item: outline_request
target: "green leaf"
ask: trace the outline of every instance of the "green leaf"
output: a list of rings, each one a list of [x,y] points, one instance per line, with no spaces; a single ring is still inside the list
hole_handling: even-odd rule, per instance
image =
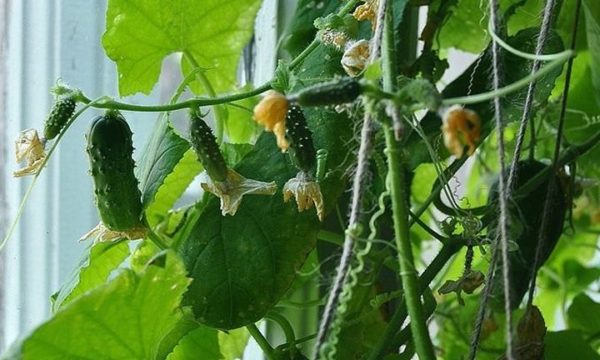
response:
[[[313,209],[298,214],[297,205],[292,201],[284,205],[281,190],[273,196],[246,196],[235,216],[221,216],[218,199],[210,194],[210,199],[195,223],[189,236],[184,238],[180,251],[190,274],[194,279],[185,298],[185,305],[191,305],[199,321],[210,326],[226,329],[236,328],[257,321],[283,296],[294,280],[296,273],[315,244],[320,225]],[[328,150],[327,175],[321,184],[326,210],[331,211],[344,188],[346,167],[349,158],[348,143],[352,133],[352,124],[345,113],[338,113],[329,109],[304,109],[308,124],[312,131],[316,149],[322,148]],[[259,138],[254,148],[236,167],[236,171],[248,178],[264,181],[275,181],[279,189],[298,172],[287,154],[282,154],[276,145],[273,134],[264,132]],[[304,79],[316,79],[325,80],[340,72],[339,54],[320,46],[304,63],[298,76]]]
[[[105,285],[97,288],[75,300],[61,310],[24,340],[21,346],[21,357],[25,359],[155,359],[161,339],[173,329],[182,316],[179,304],[189,282],[186,276],[186,270],[175,254],[165,253],[162,264],[156,263],[147,267],[143,273],[136,273],[130,270],[125,271]],[[19,357],[9,357],[14,360]]]
[[[600,359],[600,355],[590,347],[590,346],[584,339],[580,332],[571,330],[565,330],[567,331],[551,332],[547,333],[544,340],[545,350],[544,354],[546,360],[562,360],[566,359],[589,360],[596,360]]]
[[[223,358],[219,350],[219,340],[217,335],[218,331],[204,326],[200,326],[183,337],[171,354],[170,353],[166,360],[194,360],[198,359],[207,360],[218,360]]]
[[[160,188],[190,147],[189,142],[176,134],[174,130],[165,118],[161,116],[153,131],[153,134],[147,145],[143,154],[138,174],[140,181],[140,187],[142,194],[142,201],[145,208],[148,208],[154,200]],[[194,171],[193,166],[189,169],[183,168],[187,177]],[[173,187],[179,187],[183,184],[176,179],[170,179],[178,183]],[[161,209],[161,204],[158,204],[159,210]],[[188,160],[192,156],[188,154]],[[166,207],[163,203],[162,207]],[[172,200],[170,199],[164,203]]]
[[[104,284],[112,272],[126,259],[129,254],[129,249],[126,242],[113,242],[109,243],[97,243],[89,247],[87,252],[81,261],[77,269],[72,275],[70,279],[64,284],[58,292],[53,295],[53,301],[52,308],[53,312],[57,312],[69,303],[80,296],[93,289]]]
[[[248,331],[244,328],[240,328],[226,332],[219,332],[218,335],[220,350],[224,360],[232,360],[241,359],[249,339],[249,335]]]
[[[157,81],[160,73],[163,59],[170,54],[183,52],[194,57],[201,67],[207,69],[206,75],[217,92],[221,92],[232,89],[236,78],[236,69],[243,47],[252,36],[254,19],[260,5],[261,0],[231,0],[225,4],[219,0],[196,1],[192,0],[109,0],[106,19],[106,30],[102,38],[102,42],[107,55],[116,62],[119,74],[119,91],[122,96],[130,95],[138,92],[149,93]]]
[[[315,6],[317,2],[314,0],[300,0],[297,4],[296,9],[287,28],[284,37],[285,40],[283,48],[293,57],[297,56],[315,37],[316,31],[313,23],[317,18],[333,12],[342,2],[333,0],[320,2],[318,3],[324,6]]]
[[[583,0],[583,6],[586,22],[586,30],[588,46],[591,56],[591,63],[592,81],[596,90],[594,93],[597,105],[600,105],[600,70],[597,65],[600,61],[600,3],[596,0]]]
[[[567,320],[570,329],[577,329],[589,334],[595,334],[600,332],[600,303],[595,302],[583,292],[574,298],[572,303],[567,312]]]
[[[168,211],[172,209],[176,202],[188,187],[193,180],[203,169],[202,164],[197,160],[197,156],[193,149],[187,149],[187,150],[165,178],[164,175],[168,170],[167,168],[160,169],[164,171],[158,178],[162,178],[163,182],[157,190],[154,196],[154,200],[150,202],[146,209],[146,215],[148,220],[151,225],[155,225],[160,222],[164,221]],[[172,150],[173,162],[182,147],[178,148]]]
[[[452,47],[472,53],[479,53],[485,48],[489,40],[485,30],[487,23],[487,14],[485,6],[480,6],[480,0],[460,0],[453,10],[453,14],[443,26],[439,33],[439,38],[440,48],[444,49]]]

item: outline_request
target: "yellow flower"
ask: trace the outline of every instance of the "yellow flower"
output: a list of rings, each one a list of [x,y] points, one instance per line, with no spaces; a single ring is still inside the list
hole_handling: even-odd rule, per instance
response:
[[[372,24],[372,29],[375,29],[376,25],[376,18],[378,7],[378,0],[366,0],[365,3],[357,7],[352,15],[359,21],[369,20]]]
[[[232,169],[228,169],[227,180],[220,182],[209,179],[205,182],[200,184],[204,190],[213,194],[220,198],[221,208],[222,215],[235,215],[241,203],[243,196],[251,194],[264,195],[272,195],[277,191],[277,186],[275,182],[263,182],[251,179],[247,179]]]
[[[265,127],[265,131],[272,131],[275,135],[277,139],[277,146],[283,151],[288,150],[289,144],[285,137],[286,128],[285,124],[289,103],[285,96],[275,91],[269,91],[261,101],[254,107],[254,117],[257,122]]]
[[[345,71],[349,76],[355,77],[359,75],[364,69],[369,59],[370,55],[369,41],[363,39],[350,44],[345,51],[341,60],[341,64]]]
[[[17,162],[26,162],[26,165],[22,168],[13,172],[13,176],[18,177],[35,174],[39,171],[46,157],[44,146],[44,142],[39,137],[37,130],[33,129],[27,129],[20,132],[15,144],[15,153]]]
[[[481,137],[481,124],[480,119],[476,112],[466,109],[459,105],[455,105],[446,110],[443,116],[443,121],[442,130],[444,139],[444,143],[447,149],[458,158],[462,157],[464,153],[464,147],[468,146],[467,154],[472,156]]]
[[[91,238],[98,241],[103,242],[109,242],[114,241],[125,238],[130,240],[134,240],[144,238],[147,232],[147,229],[143,227],[138,227],[130,229],[126,231],[114,231],[106,228],[104,224],[100,223],[99,224],[80,238],[80,242],[81,241]]]
[[[302,171],[297,174],[297,176],[289,180],[284,186],[283,190],[284,202],[288,202],[293,195],[297,203],[299,213],[315,206],[319,220],[323,221],[325,214],[323,199],[319,184],[311,179],[309,175]]]

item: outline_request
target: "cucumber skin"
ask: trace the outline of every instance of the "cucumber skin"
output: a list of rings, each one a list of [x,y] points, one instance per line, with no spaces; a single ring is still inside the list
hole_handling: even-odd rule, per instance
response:
[[[301,106],[323,106],[341,104],[353,102],[362,92],[362,87],[356,79],[347,77],[324,84],[320,84],[310,87],[304,89],[299,92],[294,100]]]
[[[510,302],[511,309],[518,308],[529,287],[538,240],[538,231],[542,222],[545,199],[549,180],[545,180],[538,187],[522,198],[517,200],[516,205],[509,208],[512,214],[511,221],[521,221],[523,228],[517,239],[511,239],[519,245],[518,250],[509,252]],[[562,233],[567,206],[567,201],[558,176],[555,180],[555,190],[551,195],[551,208],[547,225],[546,234],[536,271],[541,267],[550,256],[556,245]],[[548,166],[535,160],[525,160],[518,163],[514,189],[517,189]],[[491,307],[498,311],[504,311],[504,294],[502,282],[502,264],[498,263],[492,280]],[[488,204],[497,204],[498,197],[497,182],[491,188]],[[492,241],[495,237],[497,222],[492,222],[489,227],[489,237]]]
[[[135,163],[132,157],[133,150],[132,135],[131,129],[121,114],[115,111],[108,111],[102,116],[95,118],[87,137],[88,142],[87,149],[91,167],[91,173],[94,183],[94,190],[98,211],[103,223],[109,230],[118,231],[126,231],[140,226],[143,209],[138,182],[134,174]]]
[[[44,124],[44,137],[48,140],[54,139],[61,131],[74,113],[76,107],[76,103],[72,97],[68,96],[58,99],[53,105],[50,113]]]
[[[192,110],[190,118],[190,130],[191,144],[199,160],[203,165],[209,176],[214,181],[225,181],[227,176],[228,169],[224,158],[220,150],[215,137],[210,128],[198,113]]]
[[[309,174],[314,169],[316,162],[316,152],[314,147],[312,133],[308,127],[306,119],[302,110],[298,105],[292,105],[288,111],[286,119],[286,136],[290,145],[290,155],[295,165],[300,169]]]

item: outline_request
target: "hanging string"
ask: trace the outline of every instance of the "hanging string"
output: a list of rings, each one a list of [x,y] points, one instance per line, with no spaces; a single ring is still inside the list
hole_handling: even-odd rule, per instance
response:
[[[542,219],[538,233],[538,241],[535,254],[532,273],[527,302],[528,307],[532,306],[534,292],[537,278],[537,269],[547,233],[547,227],[551,209],[551,195],[556,189],[556,175],[559,170],[559,162],[560,151],[568,99],[568,93],[570,84],[574,58],[570,58],[567,64],[565,85],[563,91],[561,104],[561,108],[552,165],[553,169],[547,188]],[[577,0],[576,10],[573,26],[570,48],[574,50],[576,45],[577,31],[579,24],[582,0]]]
[[[518,132],[512,161],[507,182],[507,189],[511,192],[516,172],[517,167],[516,165],[520,158],[522,147],[534,100],[537,81],[532,81],[529,85],[526,97],[523,111]],[[555,4],[555,0],[547,0],[545,5],[542,22],[539,33],[535,51],[535,55],[538,56],[542,54],[548,35],[552,18],[552,12]],[[539,70],[541,64],[541,60],[535,59],[532,65],[531,73],[534,74]],[[535,145],[534,123],[532,120],[531,154],[533,154]]]
[[[356,234],[353,233],[353,229],[356,229],[358,224],[361,210],[366,176],[368,171],[369,157],[372,147],[372,137],[373,129],[371,116],[369,111],[365,111],[361,135],[355,175],[352,188],[352,194],[351,207],[349,216],[348,229],[346,232],[340,263],[325,307],[323,312],[314,347],[313,359],[317,359],[320,354],[328,332],[334,318],[335,309],[337,308],[341,292],[346,279],[349,267],[350,267]],[[387,0],[380,0],[378,10],[376,21],[376,26],[370,46],[370,55],[369,62],[371,63],[380,57],[380,50],[383,31],[385,9],[387,5]]]
[[[513,352],[512,317],[510,306],[509,264],[508,257],[508,204],[507,191],[505,175],[505,159],[504,126],[502,116],[502,107],[500,99],[497,95],[493,100],[494,108],[494,117],[498,139],[498,151],[500,170],[498,181],[498,193],[500,212],[499,216],[498,229],[499,236],[495,240],[492,261],[490,265],[490,269],[495,269],[499,253],[502,258],[502,275],[506,321],[505,330],[506,343],[507,347],[506,352],[506,358],[509,360],[514,360]],[[487,285],[480,306],[475,331],[471,345],[469,358],[474,360],[480,340],[481,326],[490,292],[490,284]],[[501,74],[500,47],[495,39],[492,39],[491,49],[492,49],[492,75],[493,90],[496,91],[500,88],[501,78]],[[497,34],[500,27],[499,6],[497,0],[490,0],[490,26],[493,32]],[[488,279],[492,278],[488,270]]]

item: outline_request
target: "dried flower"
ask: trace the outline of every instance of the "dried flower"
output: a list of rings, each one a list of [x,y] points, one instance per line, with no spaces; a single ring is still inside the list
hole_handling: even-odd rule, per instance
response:
[[[147,230],[145,227],[137,227],[130,229],[126,231],[114,231],[107,228],[103,223],[100,223],[92,229],[81,237],[80,240],[81,241],[92,238],[101,242],[109,242],[114,241],[125,238],[131,240],[139,239],[145,237]]]
[[[467,272],[456,281],[452,280],[448,280],[442,285],[438,291],[441,294],[447,294],[452,292],[456,292],[459,304],[464,305],[464,301],[461,296],[461,292],[465,291],[464,292],[468,294],[472,294],[484,281],[485,277],[483,273],[479,271],[471,270]]]
[[[471,156],[480,140],[481,134],[481,126],[480,119],[476,112],[466,109],[459,105],[455,105],[446,110],[443,116],[443,120],[442,131],[444,139],[444,143],[448,150],[458,158],[462,157],[464,153],[464,147],[468,146],[467,154]]]
[[[335,47],[339,51],[343,50],[346,46],[349,40],[347,35],[342,32],[333,30],[324,30],[319,33],[320,35],[320,39],[323,44],[328,45]]]
[[[18,177],[35,174],[39,171],[46,157],[44,146],[44,142],[39,137],[37,130],[33,129],[27,129],[20,132],[15,144],[15,153],[17,162],[21,162],[25,161],[26,165],[22,168],[14,172],[13,171],[13,176]]]
[[[284,186],[283,190],[284,202],[288,202],[293,195],[297,203],[299,213],[315,206],[319,220],[323,220],[325,215],[324,204],[322,195],[319,184],[312,179],[311,176],[302,171],[293,178],[289,180]]]
[[[277,146],[283,151],[287,150],[289,144],[285,138],[285,122],[289,104],[287,98],[283,95],[275,91],[269,91],[261,101],[254,107],[254,117],[257,122],[265,127],[266,131],[272,131],[275,135],[277,139]]]
[[[228,169],[227,177],[225,181],[220,182],[209,179],[205,182],[200,184],[204,190],[213,194],[220,198],[222,215],[235,215],[241,203],[243,196],[251,194],[264,195],[272,195],[276,192],[277,186],[275,182],[263,182],[251,179],[247,179],[232,169]]]
[[[369,42],[363,39],[355,42],[349,43],[345,51],[341,60],[342,65],[347,74],[353,77],[357,76],[364,70],[367,63],[369,59],[370,53]]]

